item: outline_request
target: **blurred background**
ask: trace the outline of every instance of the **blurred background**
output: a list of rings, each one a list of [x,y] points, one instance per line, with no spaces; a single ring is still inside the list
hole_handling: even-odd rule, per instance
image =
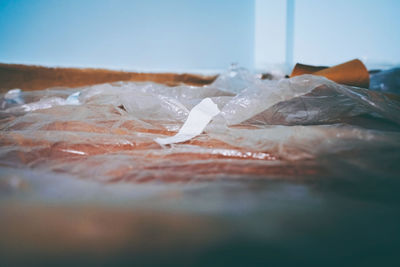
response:
[[[369,1],[365,0],[340,0],[332,1],[310,0],[194,0],[190,1],[178,0],[163,1],[159,0],[140,1],[136,0],[71,0],[67,1],[49,0],[0,0],[0,63],[35,64],[49,66],[90,67],[137,71],[219,72],[234,63],[252,70],[289,70],[295,62],[318,65],[332,65],[358,57],[370,68],[383,68],[400,63],[400,18],[400,2],[396,0]]]

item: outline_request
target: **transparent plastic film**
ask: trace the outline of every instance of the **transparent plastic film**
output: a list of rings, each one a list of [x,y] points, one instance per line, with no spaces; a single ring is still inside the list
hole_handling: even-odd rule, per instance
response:
[[[118,82],[72,89],[56,88],[33,92],[17,90],[1,95],[0,120],[0,168],[14,169],[23,168],[102,182],[173,182],[206,181],[221,179],[275,178],[280,177],[293,178],[311,175],[321,177],[344,160],[362,162],[376,162],[365,166],[376,172],[376,165],[382,163],[379,156],[382,151],[397,151],[400,147],[400,104],[383,93],[338,84],[322,77],[303,75],[281,80],[261,80],[245,69],[235,68],[220,75],[214,83],[202,87],[188,86],[171,87],[153,83]],[[208,98],[221,113],[215,113],[196,134],[167,146],[160,146],[155,140],[170,138],[179,133],[192,110]],[[334,158],[322,164],[320,160],[327,157]],[[398,168],[391,168],[393,175],[398,174]]]

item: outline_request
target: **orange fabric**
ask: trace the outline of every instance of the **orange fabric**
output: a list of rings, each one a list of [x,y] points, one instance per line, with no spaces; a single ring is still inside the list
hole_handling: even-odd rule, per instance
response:
[[[369,74],[367,69],[363,63],[359,59],[355,59],[329,68],[323,67],[318,67],[301,64],[297,64],[294,68],[290,77],[292,77],[304,74],[311,74],[325,77],[335,82],[342,84],[359,87],[368,88],[369,86]]]

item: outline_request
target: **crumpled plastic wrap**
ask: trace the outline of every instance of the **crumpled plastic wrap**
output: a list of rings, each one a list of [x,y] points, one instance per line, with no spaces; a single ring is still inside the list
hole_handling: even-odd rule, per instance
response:
[[[218,179],[283,178],[299,179],[310,176],[322,177],[338,167],[350,164],[350,170],[364,168],[371,173],[397,176],[400,170],[398,166],[400,142],[400,104],[384,94],[364,89],[340,85],[321,77],[305,75],[279,80],[261,80],[244,69],[232,68],[227,73],[221,74],[215,82],[203,87],[185,86],[169,87],[162,84],[122,82],[98,85],[76,89],[60,88],[18,93],[18,102],[5,95],[1,96],[0,125],[0,165],[9,168],[32,168],[56,174],[61,173],[102,182],[206,181]],[[216,103],[221,111],[206,128],[202,134],[186,142],[165,147],[159,145],[153,140],[175,135],[187,117],[191,109],[206,97]],[[381,167],[383,162],[391,168],[384,171]]]
[[[390,69],[381,71],[374,73],[371,74],[370,79],[371,83],[369,88],[372,90],[389,93],[400,95],[400,67],[396,67]]]

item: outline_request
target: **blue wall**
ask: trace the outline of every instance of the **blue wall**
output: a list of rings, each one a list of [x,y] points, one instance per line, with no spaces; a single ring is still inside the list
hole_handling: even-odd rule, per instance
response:
[[[230,63],[237,62],[242,66],[253,69],[263,70],[282,67],[285,60],[286,0],[0,0],[0,62],[35,64],[55,66],[99,67],[130,70],[157,71],[219,71],[227,68]],[[294,19],[294,61],[319,65],[331,65],[357,57],[365,61],[368,67],[400,64],[400,0],[295,0]]]
[[[0,0],[0,62],[36,64],[55,66],[84,66],[114,68],[118,69],[159,71],[166,70],[174,71],[185,70],[217,70],[226,69],[232,61],[244,66],[252,68],[254,56],[254,0],[231,0],[227,1],[209,0],[186,1],[182,0],[148,0],[144,1],[124,0]]]

